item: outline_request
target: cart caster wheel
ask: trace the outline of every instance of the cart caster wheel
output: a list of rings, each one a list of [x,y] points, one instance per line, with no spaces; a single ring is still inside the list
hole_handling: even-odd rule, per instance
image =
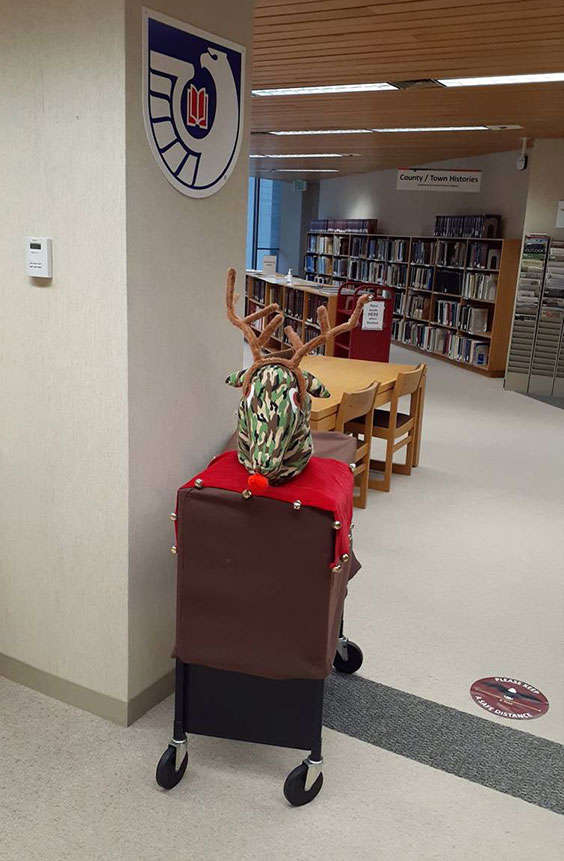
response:
[[[285,781],[283,790],[285,798],[293,806],[302,806],[314,800],[321,790],[323,783],[323,772],[320,773],[311,788],[306,792],[305,785],[308,768],[303,762],[289,773]]]
[[[352,674],[356,672],[362,666],[363,660],[363,655],[362,651],[358,645],[351,641],[347,641],[347,651],[348,655],[346,660],[337,652],[334,659],[333,665],[336,671],[341,673]]]
[[[179,769],[176,771],[176,749],[173,745],[169,745],[167,749],[160,758],[156,771],[156,780],[159,786],[166,790],[171,789],[177,785],[182,779],[185,773],[188,763],[188,754],[185,755]]]

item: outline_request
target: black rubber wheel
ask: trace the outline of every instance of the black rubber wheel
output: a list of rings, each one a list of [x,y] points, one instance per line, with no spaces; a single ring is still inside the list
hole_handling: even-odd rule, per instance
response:
[[[362,651],[358,645],[351,641],[348,641],[348,657],[346,661],[340,656],[339,652],[336,653],[333,664],[337,672],[351,674],[355,673],[362,666],[363,660],[363,655]]]
[[[156,771],[156,780],[159,786],[168,790],[176,786],[182,779],[185,773],[188,763],[188,754],[185,755],[178,772],[175,767],[176,759],[176,749],[173,745],[169,745],[167,749],[160,758]]]
[[[291,771],[287,777],[283,787],[284,794],[288,802],[293,806],[302,806],[309,803],[315,799],[321,790],[323,783],[323,773],[319,774],[312,787],[306,793],[305,786],[305,782],[308,769],[304,763],[302,763]]]

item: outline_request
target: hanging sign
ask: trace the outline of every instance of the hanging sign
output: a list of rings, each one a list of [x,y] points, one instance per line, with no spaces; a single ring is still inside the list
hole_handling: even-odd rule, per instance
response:
[[[235,167],[240,150],[243,126],[245,47],[200,30],[186,23],[147,9],[143,9],[143,109],[146,132],[153,155],[166,178],[177,190],[190,197],[208,197],[222,187]]]
[[[476,192],[480,192],[482,174],[482,170],[456,170],[452,169],[440,170],[429,168],[414,168],[409,169],[399,169],[397,173],[397,190],[420,191]]]
[[[470,688],[471,697],[480,707],[492,714],[509,719],[524,720],[531,720],[542,716],[548,711],[549,705],[547,697],[532,685],[522,681],[506,677],[487,677],[475,681]]]
[[[365,304],[363,309],[362,326],[362,330],[375,330],[382,331],[384,327],[384,319],[385,301],[370,301]]]

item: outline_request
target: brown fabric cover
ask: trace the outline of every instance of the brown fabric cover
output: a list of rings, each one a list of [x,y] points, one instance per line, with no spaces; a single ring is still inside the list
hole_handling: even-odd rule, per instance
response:
[[[323,679],[331,672],[348,580],[361,568],[354,555],[339,573],[332,572],[330,566],[333,559],[335,534],[330,512],[304,507],[298,511],[286,503],[258,496],[246,500],[234,492],[205,487],[183,489],[178,496],[178,553],[176,642],[173,655],[188,663],[276,679]],[[336,433],[314,433],[315,455],[351,462],[356,448],[355,439]],[[235,434],[226,445],[225,450],[234,449]]]
[[[188,663],[276,679],[323,679],[331,672],[349,573],[350,562],[337,574],[330,569],[334,550],[333,518],[329,512],[304,507],[298,512],[286,503],[256,496],[248,500],[233,492],[204,487],[181,490],[178,501],[178,526],[177,634],[174,656]]]

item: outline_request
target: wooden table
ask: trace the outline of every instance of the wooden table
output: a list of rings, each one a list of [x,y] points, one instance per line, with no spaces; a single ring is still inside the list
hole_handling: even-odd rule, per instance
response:
[[[344,391],[352,392],[366,387],[375,381],[380,384],[375,406],[378,407],[391,401],[392,391],[399,372],[414,370],[416,366],[322,356],[308,356],[299,364],[301,368],[307,370],[323,382],[331,393],[331,398],[312,398],[311,426],[313,430],[327,431],[335,429],[337,411]],[[418,466],[425,387],[425,376],[423,377],[418,424],[417,442],[414,453],[414,466]]]

